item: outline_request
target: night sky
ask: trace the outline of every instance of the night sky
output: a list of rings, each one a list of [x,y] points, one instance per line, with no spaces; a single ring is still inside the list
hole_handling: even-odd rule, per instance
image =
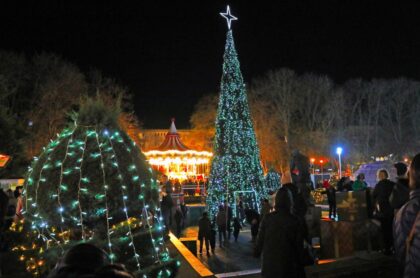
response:
[[[77,65],[84,71],[95,68],[126,86],[135,97],[135,108],[137,115],[146,128],[168,128],[171,116],[177,117],[178,128],[188,127],[190,115],[198,99],[204,94],[218,91],[221,74],[222,58],[227,27],[225,20],[219,15],[230,3],[232,13],[240,19],[234,22],[232,27],[244,77],[247,83],[270,70],[283,67],[291,68],[299,73],[310,72],[329,75],[338,83],[354,77],[371,78],[388,78],[404,76],[420,80],[420,10],[419,5],[385,6],[384,1],[307,1],[291,0],[263,1],[217,1],[213,0],[185,1],[148,1],[84,1],[80,3],[55,1],[45,4],[35,1],[15,3],[10,6],[3,3],[0,9],[0,48],[31,54],[44,51],[52,52]]]

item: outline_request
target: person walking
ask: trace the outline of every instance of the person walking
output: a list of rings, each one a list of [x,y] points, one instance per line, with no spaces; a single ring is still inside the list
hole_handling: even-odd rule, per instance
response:
[[[399,260],[401,268],[401,275],[406,278],[412,278],[417,277],[420,272],[420,153],[413,158],[409,168],[409,185],[410,191],[409,196],[409,200],[397,213],[394,220],[393,232],[394,238],[394,245],[396,253],[396,258]]]
[[[393,243],[392,234],[392,226],[394,214],[389,199],[395,183],[391,181],[387,178],[389,177],[388,172],[384,169],[378,170],[377,178],[379,182],[376,185],[373,191],[372,196],[374,208],[374,216],[379,220],[381,224],[381,228],[384,244],[384,254],[388,255],[392,255],[392,247]]]
[[[396,167],[397,173],[397,177],[396,182],[392,191],[390,198],[390,203],[392,207],[395,211],[399,210],[409,199],[409,181],[407,175],[407,169],[408,169],[406,164],[401,162],[394,164],[395,169]]]
[[[209,243],[211,236],[211,229],[212,229],[210,220],[208,216],[207,212],[204,212],[202,216],[199,220],[199,222],[198,226],[199,226],[198,238],[200,242],[200,252],[198,253],[202,254],[203,246],[203,240],[205,243],[207,255],[210,255]]]
[[[275,278],[279,277],[296,278],[305,277],[303,262],[303,244],[304,240],[302,227],[298,217],[291,213],[292,203],[289,192],[286,188],[281,188],[277,191],[275,203],[275,211],[270,213],[262,220],[254,252],[256,257],[262,256],[262,262],[261,273],[263,278]]]
[[[239,219],[236,216],[233,221],[233,235],[236,243],[238,238],[241,228],[242,230],[242,226]]]
[[[219,239],[219,246],[222,247],[225,242],[226,244],[226,240],[227,222],[227,216],[223,205],[222,205],[220,206],[219,207],[219,211],[216,217],[216,222],[218,227]],[[222,238],[223,236],[223,240],[222,242]]]

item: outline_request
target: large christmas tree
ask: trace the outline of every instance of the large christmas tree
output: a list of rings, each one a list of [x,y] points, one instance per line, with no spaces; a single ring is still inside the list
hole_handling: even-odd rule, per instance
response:
[[[24,243],[14,249],[24,251],[22,255],[27,261],[27,268],[37,274],[41,274],[48,269],[65,250],[80,242],[91,242],[103,248],[109,255],[111,262],[123,263],[140,277],[168,277],[173,276],[176,262],[170,259],[168,251],[165,246],[162,233],[163,228],[159,221],[160,214],[157,185],[152,176],[152,171],[146,162],[145,158],[133,141],[119,128],[117,121],[118,112],[113,108],[108,107],[99,100],[88,100],[81,108],[79,114],[68,127],[45,147],[43,152],[34,162],[29,171],[25,184],[26,210],[24,214],[32,232],[28,233],[30,244],[26,248]]]
[[[241,195],[246,205],[257,209],[260,197],[267,196],[260,159],[259,149],[257,144],[249,109],[246,92],[234,43],[232,31],[228,30],[224,56],[223,71],[221,83],[221,90],[216,121],[216,132],[214,146],[214,154],[209,181],[207,204],[211,215],[215,215],[220,204],[226,201],[235,207],[237,197],[238,199]],[[231,17],[229,7],[227,13],[222,15],[228,19],[228,25],[230,29],[230,21],[237,18]]]

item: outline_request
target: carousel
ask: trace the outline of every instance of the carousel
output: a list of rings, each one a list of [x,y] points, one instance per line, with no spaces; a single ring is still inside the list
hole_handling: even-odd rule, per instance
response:
[[[165,175],[170,179],[182,181],[191,179],[194,180],[201,180],[205,179],[209,172],[209,165],[211,158],[214,155],[210,152],[193,150],[182,143],[176,128],[174,119],[172,119],[171,125],[169,131],[166,135],[164,141],[157,148],[144,152],[147,160],[152,167]]]

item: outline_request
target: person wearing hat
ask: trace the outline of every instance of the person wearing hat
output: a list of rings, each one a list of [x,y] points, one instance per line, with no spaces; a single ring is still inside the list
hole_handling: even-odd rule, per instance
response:
[[[303,262],[303,231],[299,219],[291,213],[292,203],[291,194],[284,186],[277,191],[275,202],[275,211],[268,214],[262,220],[258,234],[256,245],[254,250],[254,254],[257,258],[262,254],[262,262],[261,273],[263,278],[278,277],[305,277]]]
[[[406,164],[401,162],[394,164],[394,168],[395,167],[397,171],[397,175],[396,182],[392,191],[390,198],[390,203],[392,207],[395,211],[399,210],[409,199],[409,181],[407,176],[407,172],[408,168]]]

